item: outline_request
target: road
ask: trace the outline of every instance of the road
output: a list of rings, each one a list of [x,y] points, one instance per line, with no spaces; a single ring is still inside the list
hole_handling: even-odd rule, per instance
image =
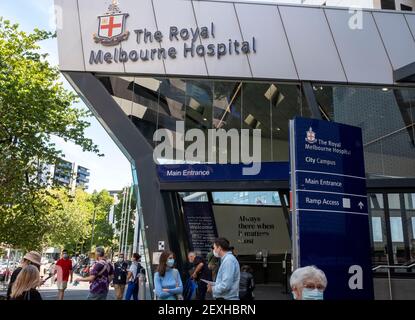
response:
[[[89,293],[89,283],[82,282],[76,287],[71,284],[68,284],[68,288],[65,292],[64,300],[86,300]],[[57,296],[58,290],[56,284],[52,285],[46,284],[39,289],[39,290],[44,300],[57,300]],[[115,300],[114,288],[110,288],[107,300]],[[5,296],[6,292],[4,288],[0,287],[0,296]]]
[[[72,284],[68,284],[68,287],[65,292],[64,300],[86,300],[89,293],[89,283],[82,282],[77,286],[73,286]],[[43,300],[57,300],[57,294],[58,290],[56,284],[51,286],[42,286],[39,291],[41,293]],[[115,300],[115,297],[113,288],[110,288],[110,292],[109,292],[107,300]]]

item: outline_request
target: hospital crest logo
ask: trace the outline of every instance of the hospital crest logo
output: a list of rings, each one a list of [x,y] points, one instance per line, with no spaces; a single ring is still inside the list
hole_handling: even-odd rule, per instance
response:
[[[101,43],[105,46],[112,46],[117,45],[123,41],[127,40],[131,32],[125,30],[126,25],[126,21],[129,16],[129,13],[122,13],[119,7],[117,0],[113,0],[106,13],[102,16],[98,17],[99,21],[98,32],[92,36],[96,43]]]
[[[306,141],[311,144],[313,144],[317,142],[316,135],[316,133],[312,130],[311,126],[308,131],[306,133]]]

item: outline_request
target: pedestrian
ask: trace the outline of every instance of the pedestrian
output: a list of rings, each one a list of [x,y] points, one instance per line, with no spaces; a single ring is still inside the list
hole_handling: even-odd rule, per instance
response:
[[[109,289],[109,285],[112,280],[114,272],[113,271],[113,267],[110,262],[107,262],[105,258],[105,250],[101,247],[97,247],[95,251],[96,261],[92,267],[89,276],[85,277],[80,277],[75,280],[76,283],[81,282],[90,282],[90,292],[87,299],[90,300],[106,300],[108,293]]]
[[[138,253],[134,253],[132,257],[132,262],[130,268],[129,268],[127,277],[128,285],[125,300],[131,300],[131,296],[133,299],[135,301],[139,300],[138,299],[139,282],[138,284],[139,277],[139,273],[141,272],[142,267],[140,263],[139,264],[141,257]]]
[[[239,296],[240,300],[249,301],[255,300],[254,299],[253,292],[255,288],[255,284],[254,280],[253,271],[251,267],[247,265],[245,265],[241,267],[240,281],[239,292]]]
[[[212,245],[211,250],[207,255],[207,259],[208,267],[212,274],[212,280],[215,281],[216,279],[217,273],[219,269],[220,261],[220,259],[216,257],[215,256],[213,250],[214,252],[214,248]]]
[[[72,264],[72,269],[74,270],[77,264],[77,255],[73,255],[71,258]]]
[[[212,276],[206,261],[202,257],[198,255],[194,252],[189,252],[188,257],[188,261],[193,264],[193,269],[191,277],[197,283],[196,296],[196,300],[200,300],[204,301],[206,299],[207,287],[207,283],[201,280],[212,281]]]
[[[128,265],[127,261],[124,258],[124,254],[119,252],[117,261],[114,265],[114,274],[113,285],[114,287],[116,300],[122,300],[124,296],[125,289],[127,281]]]
[[[314,266],[307,266],[300,268],[296,269],[291,276],[290,281],[290,285],[292,290],[293,296],[295,300],[324,300],[324,292],[327,286],[327,279],[323,271]]]
[[[154,281],[156,297],[160,300],[183,300],[183,286],[179,271],[174,268],[175,264],[175,255],[167,250],[162,252],[157,270],[154,276]]]
[[[73,272],[72,261],[69,257],[67,250],[63,250],[61,256],[61,257],[56,263],[55,269],[54,271],[54,275],[56,278],[57,285],[58,289],[58,300],[63,300],[65,291],[67,289],[68,281],[72,283],[73,277]]]
[[[17,277],[23,268],[29,265],[33,265],[39,270],[40,270],[41,260],[41,256],[38,252],[34,251],[30,251],[24,256],[21,263],[19,267],[15,269],[11,276],[7,291],[7,300],[10,300],[10,298],[12,287]],[[39,275],[39,281],[40,279],[40,273]]]
[[[215,257],[222,259],[221,260],[216,280],[214,285],[210,284],[208,286],[208,291],[213,293],[213,297],[217,300],[239,300],[239,293],[240,271],[239,264],[236,258],[230,250],[230,244],[228,240],[224,238],[217,238],[214,242],[214,253]]]
[[[36,289],[40,284],[40,277],[39,270],[36,266],[32,265],[25,265],[20,271],[12,286],[10,296],[10,300],[43,300],[40,294]]]

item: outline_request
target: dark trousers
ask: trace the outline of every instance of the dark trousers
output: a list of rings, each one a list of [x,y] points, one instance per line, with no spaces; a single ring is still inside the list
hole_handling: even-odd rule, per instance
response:
[[[239,296],[240,300],[245,301],[250,301],[254,300],[253,298],[252,291],[239,291]]]
[[[198,281],[198,288],[196,290],[196,300],[202,300],[202,301],[206,300],[207,286],[207,284],[206,283],[202,281]]]
[[[137,283],[133,282],[129,282],[128,285],[126,294],[125,299],[126,300],[130,301],[132,296],[133,298],[133,300],[136,301],[138,300],[138,295],[139,287]]]

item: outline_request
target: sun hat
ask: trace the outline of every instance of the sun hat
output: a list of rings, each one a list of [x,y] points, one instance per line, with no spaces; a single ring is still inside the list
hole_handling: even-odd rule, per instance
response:
[[[27,253],[26,254],[23,258],[24,259],[30,261],[35,264],[39,266],[41,265],[41,256],[38,252],[34,251],[31,251]]]

